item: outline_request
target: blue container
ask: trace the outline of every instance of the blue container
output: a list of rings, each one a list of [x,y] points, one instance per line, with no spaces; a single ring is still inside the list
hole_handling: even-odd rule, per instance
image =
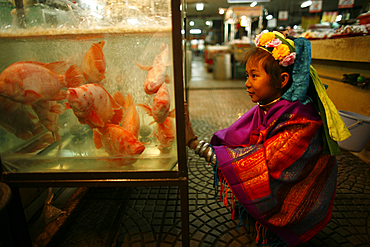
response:
[[[361,152],[370,138],[370,117],[355,113],[347,111],[342,111],[338,110],[339,113],[350,132],[351,136],[347,139],[343,141],[338,142],[339,146],[344,149],[350,151],[357,152]]]

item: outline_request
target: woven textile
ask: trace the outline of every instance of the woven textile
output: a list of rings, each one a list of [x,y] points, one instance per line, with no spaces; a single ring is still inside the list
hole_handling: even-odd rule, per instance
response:
[[[265,114],[259,106],[255,106],[228,128],[216,132],[211,140],[219,163],[218,168],[222,188],[226,191],[231,189],[232,193],[248,212],[253,217],[263,226],[272,231],[290,245],[294,246],[307,241],[324,228],[331,218],[332,207],[336,188],[337,168],[335,156],[323,155],[322,122],[311,102],[304,105],[298,101],[293,102],[285,100],[280,100]]]

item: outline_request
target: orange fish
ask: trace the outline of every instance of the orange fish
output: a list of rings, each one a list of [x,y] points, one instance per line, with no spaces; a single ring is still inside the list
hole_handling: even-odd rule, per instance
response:
[[[135,105],[134,100],[131,95],[127,92],[126,100],[124,97],[121,92],[117,91],[113,96],[117,103],[123,107],[125,112],[121,126],[128,131],[138,137],[140,129],[140,117],[136,109]]]
[[[66,109],[73,109],[74,113],[77,117],[81,124],[88,124],[91,128],[95,128],[102,127],[109,121],[114,124],[118,124],[122,121],[123,117],[123,110],[121,106],[117,104],[114,98],[107,92],[105,88],[97,84],[86,84],[76,88],[72,88],[68,89],[67,93],[67,97],[68,103],[66,103]]]
[[[32,107],[38,116],[41,123],[51,132],[52,132],[54,139],[60,142],[61,138],[59,134],[59,115],[63,113],[64,109],[64,106],[60,104],[55,101],[39,101],[32,105]]]
[[[105,43],[105,41],[102,41],[98,43],[93,43],[93,44],[89,50],[88,50],[83,58],[82,63],[82,70],[86,80],[90,83],[98,83],[105,78],[106,62],[106,60],[102,50]]]
[[[32,104],[38,101],[45,100],[63,100],[66,96],[66,91],[60,90],[64,87],[76,87],[84,83],[84,79],[82,73],[77,65],[71,65],[63,75],[59,75],[65,66],[66,62],[56,62],[48,64],[30,61],[18,62],[14,63],[5,69],[0,75],[0,95],[8,98],[16,102]]]
[[[171,65],[168,58],[169,58],[169,54],[168,45],[162,44],[161,48],[161,52],[157,55],[152,65],[151,66],[147,66],[139,64],[138,62],[134,61],[135,63],[140,69],[148,71],[146,78],[143,85],[145,93],[150,95],[151,94],[155,94],[164,82],[168,83],[170,82],[169,78],[166,74],[166,71],[167,67]]]
[[[30,113],[30,112],[27,108],[27,106],[23,106],[21,103],[15,102],[3,97],[0,97],[0,124],[4,129],[20,138],[20,139],[27,140],[32,137],[40,133],[44,130],[44,127],[36,123],[37,117]]]
[[[175,139],[175,130],[173,120],[173,119],[169,117],[162,123],[157,123],[157,127],[155,132],[154,130],[154,133],[158,140],[161,144],[158,148],[162,150],[164,149],[162,148],[167,148],[171,147]]]
[[[126,130],[124,128],[114,124],[108,124],[103,127],[97,130],[93,129],[93,137],[96,148],[99,149],[104,146],[105,151],[111,156],[126,156],[139,155],[144,151],[145,147],[133,134]],[[127,157],[120,160],[124,162]],[[129,160],[132,158],[128,158]]]
[[[175,110],[169,111],[170,107],[170,97],[168,88],[166,84],[162,84],[162,85],[155,95],[153,99],[152,108],[150,108],[147,104],[143,103],[144,104],[138,104],[148,115],[153,117],[154,121],[155,122],[159,123],[163,123],[169,115],[169,117],[174,117],[175,112],[173,111]],[[151,124],[154,122],[150,123]]]

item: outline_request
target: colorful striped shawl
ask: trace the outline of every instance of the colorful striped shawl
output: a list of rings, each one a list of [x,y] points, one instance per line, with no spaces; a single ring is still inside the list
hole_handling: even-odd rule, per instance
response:
[[[231,188],[232,193],[248,212],[253,217],[263,226],[270,230],[292,246],[300,244],[307,241],[324,228],[331,218],[332,208],[336,188],[337,168],[335,156],[323,155],[323,145],[321,132],[322,121],[311,103],[304,105],[297,101],[293,102],[282,100],[277,103],[265,114],[259,106],[255,106],[228,128],[216,132],[211,140],[219,163],[219,178],[223,184],[224,192]]]

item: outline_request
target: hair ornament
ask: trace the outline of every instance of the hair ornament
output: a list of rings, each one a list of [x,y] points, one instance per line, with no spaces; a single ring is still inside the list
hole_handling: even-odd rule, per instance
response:
[[[265,32],[267,33],[262,33],[257,36],[255,40],[255,43],[257,47],[265,50],[269,52],[273,56],[275,60],[278,60],[280,65],[286,67],[294,63],[296,56],[295,50],[292,44],[282,36],[275,32]]]

